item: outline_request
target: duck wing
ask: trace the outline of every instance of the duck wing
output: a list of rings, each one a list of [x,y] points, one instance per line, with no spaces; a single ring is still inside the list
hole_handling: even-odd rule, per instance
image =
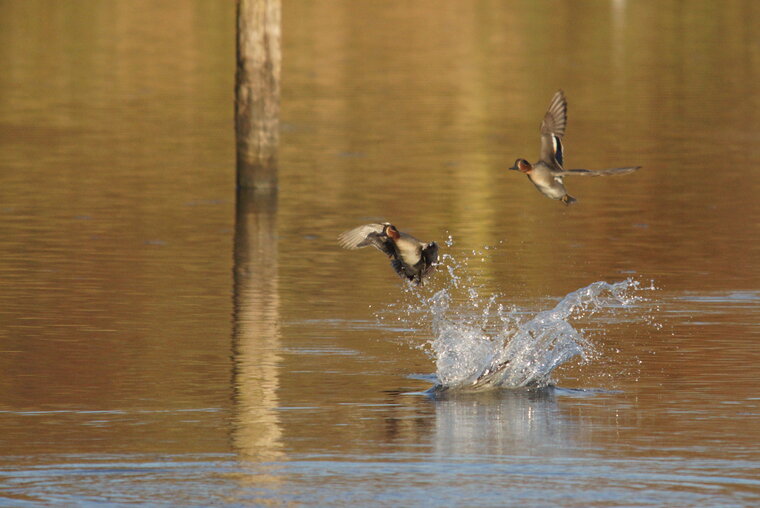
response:
[[[540,160],[546,162],[551,166],[555,166],[561,168],[563,164],[564,153],[561,139],[564,135],[567,122],[567,103],[562,90],[558,90],[554,95],[546,112],[540,128],[541,138],[541,145]]]
[[[369,246],[372,246],[389,256],[393,256],[395,252],[393,241],[383,232],[387,224],[379,223],[373,223],[360,226],[342,233],[338,237],[338,242],[340,246],[346,249],[353,250]]]
[[[578,176],[589,176],[593,177],[598,176],[607,176],[631,173],[641,168],[641,166],[637,166],[633,167],[629,167],[611,168],[599,170],[577,169],[562,170],[559,176],[573,175]]]

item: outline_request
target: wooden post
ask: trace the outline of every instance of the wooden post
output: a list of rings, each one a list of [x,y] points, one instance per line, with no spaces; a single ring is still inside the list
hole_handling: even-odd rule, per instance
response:
[[[277,152],[279,137],[279,110],[281,55],[281,0],[238,0],[237,9],[236,125],[237,175],[237,188],[277,188]]]

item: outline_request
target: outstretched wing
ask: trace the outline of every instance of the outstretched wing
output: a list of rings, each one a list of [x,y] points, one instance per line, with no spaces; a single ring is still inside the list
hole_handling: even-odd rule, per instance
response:
[[[341,247],[351,250],[372,246],[389,256],[393,256],[393,244],[390,238],[383,233],[386,224],[378,223],[373,223],[360,226],[351,230],[345,231],[338,236],[338,242]]]
[[[562,167],[564,155],[561,139],[564,135],[567,122],[567,103],[562,90],[558,90],[554,95],[546,112],[540,128],[541,138],[541,145],[540,160],[552,164]]]
[[[631,167],[612,168],[600,170],[576,169],[563,170],[560,174],[560,176],[574,175],[577,176],[607,176],[631,173],[639,169],[642,166],[637,166]]]

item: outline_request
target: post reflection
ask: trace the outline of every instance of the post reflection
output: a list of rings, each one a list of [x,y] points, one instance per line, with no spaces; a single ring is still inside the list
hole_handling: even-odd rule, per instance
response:
[[[435,423],[433,433],[434,453],[444,456],[457,455],[485,456],[490,455],[554,455],[560,453],[567,453],[567,449],[574,446],[578,440],[579,425],[570,419],[559,409],[554,389],[537,389],[533,390],[497,390],[480,393],[448,393],[439,395],[435,401]]]
[[[234,288],[232,340],[234,413],[232,428],[232,444],[241,461],[245,461],[255,475],[250,479],[259,484],[263,480],[277,483],[276,471],[263,469],[259,464],[282,460],[284,456],[281,425],[277,411],[279,381],[280,345],[277,247],[277,193],[242,189],[237,194],[234,251]]]

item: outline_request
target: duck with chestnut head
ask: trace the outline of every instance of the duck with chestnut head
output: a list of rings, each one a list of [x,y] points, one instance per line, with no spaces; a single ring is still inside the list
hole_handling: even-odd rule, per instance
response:
[[[583,176],[604,176],[624,174],[638,170],[641,166],[634,166],[599,170],[577,169],[564,169],[564,152],[562,142],[567,122],[567,102],[563,93],[561,89],[554,94],[540,127],[541,139],[541,148],[539,161],[533,164],[522,158],[516,160],[514,166],[508,169],[519,171],[527,176],[528,178],[540,192],[549,198],[559,200],[568,205],[577,200],[568,194],[564,184],[564,177],[572,175]]]
[[[425,277],[429,275],[438,259],[438,245],[434,242],[423,242],[408,234],[399,231],[392,223],[378,223],[366,224],[344,232],[338,236],[338,242],[344,248],[352,250],[369,246],[373,246],[388,256],[391,260],[391,265],[398,275],[410,281],[416,285],[422,284]]]

